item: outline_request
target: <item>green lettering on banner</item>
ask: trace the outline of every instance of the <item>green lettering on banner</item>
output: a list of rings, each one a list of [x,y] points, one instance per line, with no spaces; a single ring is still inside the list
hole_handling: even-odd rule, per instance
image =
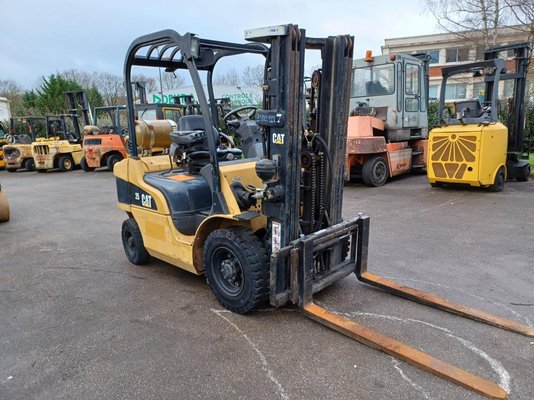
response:
[[[164,94],[161,98],[158,94],[154,93],[153,92],[152,99],[152,103],[157,103],[157,104],[161,103],[165,104],[169,104],[173,103],[173,99],[174,97],[178,97],[191,96],[193,101],[195,101],[195,97],[192,93],[186,94],[187,93],[169,94]]]

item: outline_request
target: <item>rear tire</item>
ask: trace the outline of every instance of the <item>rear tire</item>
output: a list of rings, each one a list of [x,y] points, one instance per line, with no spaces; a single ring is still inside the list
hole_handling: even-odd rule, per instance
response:
[[[130,262],[136,265],[140,265],[144,264],[149,260],[150,256],[144,245],[141,233],[137,223],[132,217],[123,222],[122,226],[121,235],[124,249],[127,257]]]
[[[35,163],[33,158],[29,158],[25,160],[23,164],[24,168],[28,171],[34,171],[35,169]]]
[[[430,183],[431,187],[436,188],[438,188],[443,187],[443,183],[439,182],[433,182],[435,183]]]
[[[113,171],[114,165],[118,162],[122,160],[122,157],[116,154],[113,154],[109,156],[106,163],[109,170],[112,171]]]
[[[362,170],[362,178],[365,184],[372,187],[378,187],[384,185],[389,177],[389,173],[387,163],[383,156],[376,156],[367,160],[364,164]]]
[[[235,313],[244,314],[262,305],[268,297],[269,291],[269,267],[266,249],[260,240],[249,229],[242,227],[232,227],[213,231],[208,237],[204,245],[203,263],[208,284],[219,302],[227,309]]]
[[[69,156],[61,156],[58,161],[58,166],[60,171],[64,172],[68,172],[73,170],[74,168],[74,163],[71,157]]]
[[[496,175],[494,183],[490,186],[489,185],[488,190],[491,192],[501,192],[504,188],[505,179],[506,179],[504,167],[500,167]]]
[[[95,168],[91,167],[89,167],[88,163],[87,165],[87,161],[85,157],[84,156],[81,160],[80,165],[82,170],[86,172],[89,172],[94,171]]]

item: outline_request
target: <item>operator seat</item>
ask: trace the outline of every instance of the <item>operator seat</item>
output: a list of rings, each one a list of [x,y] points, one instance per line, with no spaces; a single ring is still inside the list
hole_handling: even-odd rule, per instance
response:
[[[210,162],[210,157],[208,139],[209,130],[205,129],[203,115],[187,115],[180,118],[179,123],[179,130],[171,133],[170,136],[173,142],[173,146],[171,146],[171,154],[176,156],[176,150],[182,148],[185,154],[188,172],[191,174],[199,174],[201,169]],[[211,130],[217,149],[217,159],[220,161],[230,160],[241,157],[242,151],[236,148],[230,148],[221,145],[219,131],[212,125]]]
[[[477,118],[481,117],[482,113],[482,107],[478,99],[469,100],[455,103],[456,111],[457,115],[461,115],[463,119],[464,118]]]

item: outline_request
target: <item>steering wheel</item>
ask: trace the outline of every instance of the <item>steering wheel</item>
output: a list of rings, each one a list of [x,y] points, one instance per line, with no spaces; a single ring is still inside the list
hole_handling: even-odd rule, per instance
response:
[[[247,117],[246,118],[250,119],[250,118],[254,117],[255,114],[258,108],[258,107],[250,105],[246,106],[243,106],[235,109],[229,112],[225,115],[224,114],[223,120],[225,123],[232,117],[234,117],[238,119]],[[244,116],[240,115],[240,111],[241,112],[245,110],[252,110],[244,115]]]

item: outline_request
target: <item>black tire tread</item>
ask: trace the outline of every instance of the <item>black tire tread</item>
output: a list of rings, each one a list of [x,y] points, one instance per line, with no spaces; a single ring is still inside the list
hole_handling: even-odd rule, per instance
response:
[[[74,162],[72,158],[68,155],[64,155],[59,158],[58,163],[59,170],[63,172],[69,172],[73,170],[74,168]],[[69,160],[71,163],[72,167],[69,169],[67,169],[64,165],[65,160]]]
[[[137,223],[134,218],[129,218],[123,222],[121,230],[121,236],[125,253],[129,261],[136,265],[146,264],[150,258],[150,255],[144,246],[142,235]],[[128,229],[134,238],[137,243],[135,254],[129,254],[125,240],[125,230]]]
[[[34,171],[35,169],[35,164],[33,158],[27,158],[23,163],[23,167],[29,171]]]
[[[80,162],[80,166],[83,171],[88,172],[92,171],[96,168],[90,167],[89,167],[88,163],[87,165],[87,161],[85,157],[82,157],[81,161]]]
[[[216,230],[209,235],[206,241],[204,248],[205,249],[203,263],[206,269],[206,276],[208,284],[216,297],[223,307],[233,312],[240,314],[244,314],[257,308],[265,302],[269,295],[269,283],[270,283],[267,252],[260,240],[254,233],[245,227],[236,226],[228,228]],[[240,307],[236,307],[226,301],[223,297],[218,295],[212,284],[210,283],[209,274],[206,267],[207,262],[206,255],[213,242],[219,240],[226,242],[231,241],[237,245],[248,262],[248,273],[253,273],[253,280],[252,295],[245,304]]]
[[[389,176],[389,170],[387,162],[382,156],[375,156],[365,161],[362,168],[362,179],[367,186],[376,187],[382,186],[386,183]],[[386,169],[386,178],[383,183],[376,182],[373,177],[373,170],[376,163],[381,161],[384,162]]]

